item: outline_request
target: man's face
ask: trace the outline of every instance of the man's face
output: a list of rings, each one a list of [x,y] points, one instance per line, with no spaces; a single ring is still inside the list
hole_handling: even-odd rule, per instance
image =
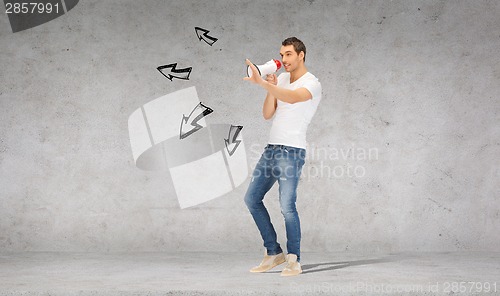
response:
[[[280,50],[280,54],[282,58],[282,62],[284,67],[287,72],[291,72],[295,70],[298,66],[301,60],[301,55],[298,54],[294,49],[293,45],[288,45],[286,46],[282,46]]]

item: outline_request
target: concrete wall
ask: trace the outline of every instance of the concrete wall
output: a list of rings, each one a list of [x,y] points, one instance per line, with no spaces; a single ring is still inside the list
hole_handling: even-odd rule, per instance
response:
[[[306,66],[323,84],[323,99],[308,132],[308,158],[299,188],[298,208],[302,223],[302,251],[333,251],[350,250],[364,252],[498,250],[500,239],[499,181],[500,5],[497,1],[83,1],[62,17],[31,29],[12,34],[6,14],[0,14],[0,251],[262,251],[262,243],[256,227],[242,200],[249,180],[230,193],[196,207],[180,210],[169,172],[147,172],[134,167],[127,127],[128,116],[143,104],[177,90],[196,85],[200,99],[214,110],[210,122],[243,124],[249,164],[252,169],[266,143],[271,123],[260,116],[265,91],[242,80],[245,57],[259,63],[277,57],[282,39],[297,35],[308,47]],[[155,68],[171,62],[194,67],[189,81],[167,80]],[[287,244],[275,186],[266,199],[282,245]],[[196,38],[194,26],[206,28],[218,41],[210,46]]]

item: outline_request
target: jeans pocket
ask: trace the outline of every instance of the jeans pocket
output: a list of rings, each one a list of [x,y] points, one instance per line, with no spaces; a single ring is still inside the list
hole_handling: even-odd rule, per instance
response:
[[[289,147],[284,147],[285,151],[291,156],[296,159],[305,159],[305,149],[301,148],[291,147],[287,146]]]

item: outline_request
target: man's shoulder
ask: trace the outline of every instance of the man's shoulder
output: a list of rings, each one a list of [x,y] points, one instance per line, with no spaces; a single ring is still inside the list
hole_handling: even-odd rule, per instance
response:
[[[303,83],[304,85],[308,85],[312,87],[320,88],[321,90],[321,84],[319,80],[316,76],[309,72],[307,72],[303,77]]]
[[[307,72],[305,75],[305,78],[308,79],[316,81],[319,83],[319,79],[313,74],[311,72]]]
[[[321,84],[316,76],[309,72],[308,71],[305,75],[302,86],[309,90],[313,98],[321,98],[322,87]]]

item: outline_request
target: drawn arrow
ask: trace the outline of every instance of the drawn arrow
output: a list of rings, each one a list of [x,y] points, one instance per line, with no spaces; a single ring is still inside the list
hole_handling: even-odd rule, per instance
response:
[[[212,46],[218,39],[214,37],[208,35],[209,31],[205,29],[199,27],[195,27],[195,31],[199,39],[205,41],[208,45]],[[200,33],[202,32],[203,34]]]
[[[227,139],[224,139],[226,148],[230,156],[232,156],[234,152],[235,152],[241,141],[242,140],[236,140],[239,134],[243,127],[244,126],[237,126],[231,125],[230,129],[229,130],[229,134]],[[235,146],[231,149],[233,150],[229,150],[229,145],[233,144],[234,142]]]
[[[174,78],[186,80],[189,80],[189,76],[191,72],[192,68],[193,67],[190,67],[182,69],[176,69],[177,63],[172,63],[174,64],[170,64],[157,67],[157,70],[162,74],[168,79],[172,81],[173,79]],[[184,74],[182,75],[174,75],[170,73],[180,74]],[[171,68],[170,71],[165,70],[165,69],[169,69],[167,68]]]
[[[197,122],[200,120],[204,117],[213,112],[214,111],[210,108],[204,105],[200,102],[191,112],[188,117],[183,114],[183,117],[181,121],[180,134],[180,139],[183,139],[187,137],[202,128],[202,126]],[[193,128],[187,132],[183,132],[183,128],[188,122],[191,117],[195,117],[191,120],[190,124]]]

